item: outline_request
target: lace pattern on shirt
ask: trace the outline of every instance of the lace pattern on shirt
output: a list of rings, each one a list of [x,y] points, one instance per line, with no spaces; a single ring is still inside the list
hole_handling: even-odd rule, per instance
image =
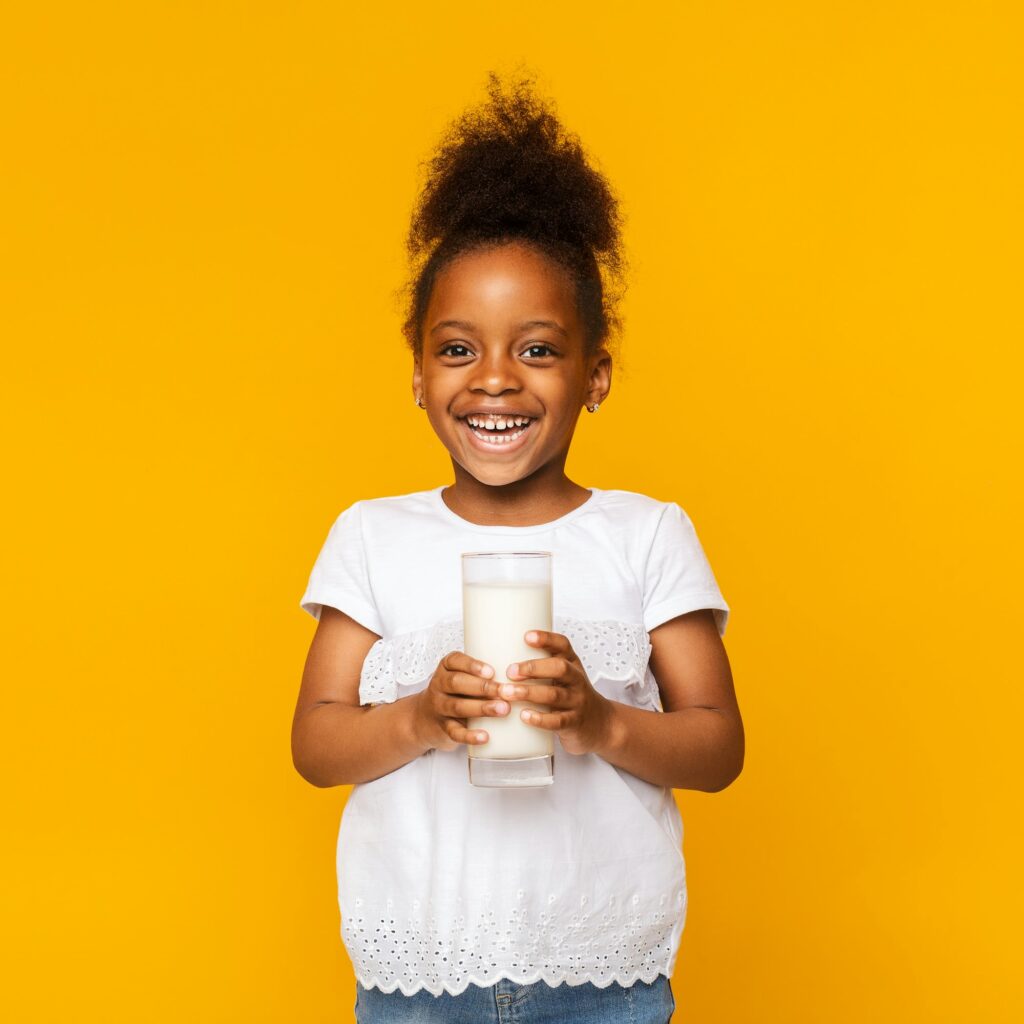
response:
[[[469,909],[460,898],[440,929],[429,907],[419,900],[400,909],[388,898],[384,920],[364,916],[363,900],[356,899],[352,914],[343,915],[342,935],[358,980],[366,989],[375,986],[385,993],[397,989],[408,996],[423,988],[436,996],[445,991],[457,996],[472,983],[486,987],[505,977],[523,985],[542,980],[551,985],[592,983],[601,989],[615,982],[627,987],[637,980],[650,984],[660,973],[670,977],[674,968],[673,933],[685,919],[687,898],[684,888],[671,895],[611,897],[600,910],[589,906],[587,896],[579,896],[579,906],[558,909],[554,894],[547,898],[551,910],[530,914],[520,889],[519,908],[500,916],[485,893],[481,904]]]
[[[585,620],[569,617],[554,616],[553,631],[565,634],[582,663],[592,684],[597,685],[600,680],[622,683],[633,689],[636,702],[661,710],[656,682],[648,668],[651,649],[649,635],[642,624],[623,623],[616,620]],[[400,688],[422,688],[428,683],[441,658],[451,651],[463,649],[464,638],[462,620],[451,620],[423,629],[379,640],[370,648],[362,667],[359,694],[361,704],[391,703],[400,697]]]

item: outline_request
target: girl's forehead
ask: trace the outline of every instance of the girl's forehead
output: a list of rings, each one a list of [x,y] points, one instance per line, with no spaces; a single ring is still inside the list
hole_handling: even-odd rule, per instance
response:
[[[445,318],[456,306],[461,312],[460,319],[472,319],[469,310],[475,310],[477,316],[501,317],[505,315],[529,319],[555,319],[568,329],[575,325],[575,286],[567,271],[548,257],[522,246],[509,245],[463,254],[444,267],[437,275],[428,308],[429,326],[436,320]],[[566,322],[573,318],[573,326]]]

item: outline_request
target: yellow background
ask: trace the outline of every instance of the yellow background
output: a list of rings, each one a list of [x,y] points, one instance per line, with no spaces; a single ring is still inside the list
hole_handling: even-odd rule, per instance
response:
[[[4,473],[3,887],[0,1016],[9,1021],[350,1021],[355,983],[338,934],[333,845],[346,790],[315,790],[291,768],[288,727],[313,622],[297,605],[329,524],[351,501],[449,483],[448,459],[413,402],[394,293],[403,281],[403,240],[421,161],[451,117],[482,97],[486,72],[525,61],[622,196],[632,268],[621,366],[599,415],[582,417],[569,468],[576,481],[679,501],[692,516],[733,614],[726,640],[749,736],[745,774],[722,794],[681,793],[691,904],[676,975],[677,1022],[1007,1021],[1021,1019],[1020,661],[1017,647],[1020,538],[1021,33],[1010,3],[841,3],[378,5],[241,3],[27,4],[0,31]]]

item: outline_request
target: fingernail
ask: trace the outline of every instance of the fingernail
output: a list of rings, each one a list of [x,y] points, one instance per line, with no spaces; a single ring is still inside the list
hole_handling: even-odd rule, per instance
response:
[[[526,633],[526,640],[529,642],[535,642],[539,639],[539,634],[535,631],[530,631]]]
[[[535,717],[535,712],[528,710],[524,710],[520,716],[526,721],[533,721]]]
[[[508,667],[507,675],[520,675],[520,668],[518,664],[514,663]]]
[[[493,677],[494,672],[493,668],[486,664],[482,664],[479,670],[479,674],[487,678]]]
[[[509,710],[509,706],[504,702],[499,701],[494,704],[494,709],[496,713],[501,714],[505,714]]]
[[[503,684],[500,689],[501,695],[510,698],[515,696],[517,688],[510,684]]]

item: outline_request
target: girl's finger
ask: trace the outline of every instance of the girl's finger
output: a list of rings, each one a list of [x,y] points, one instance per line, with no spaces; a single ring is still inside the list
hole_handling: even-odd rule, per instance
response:
[[[482,717],[487,716],[500,717],[509,714],[510,706],[509,701],[484,701],[455,698],[443,698],[440,703],[441,713],[456,718]]]
[[[523,709],[519,715],[527,724],[552,731],[557,731],[564,728],[569,724],[570,712],[560,712],[556,711],[545,713],[529,709]]]
[[[442,680],[442,692],[446,693],[471,697],[498,697],[500,685],[492,680],[482,679],[478,676],[469,674],[465,672],[454,672],[446,680]]]
[[[523,679],[530,678],[564,680],[567,685],[570,681],[577,667],[562,656],[556,656],[548,658],[533,659],[509,665],[507,671],[509,679]]]
[[[523,696],[516,696],[515,700],[538,704],[553,708],[577,706],[573,693],[568,687],[541,683],[519,684],[525,692]]]
[[[461,651],[451,651],[441,661],[440,666],[454,673],[459,671],[494,679],[494,668],[484,662],[478,660]]]
[[[465,724],[454,718],[446,718],[443,722],[443,727],[449,738],[457,743],[474,744],[479,744],[487,741],[488,735],[486,731],[468,729]]]
[[[538,630],[530,630],[523,636],[529,645],[543,648],[553,655],[560,655],[571,661],[579,661],[568,639],[565,635],[554,632]]]

